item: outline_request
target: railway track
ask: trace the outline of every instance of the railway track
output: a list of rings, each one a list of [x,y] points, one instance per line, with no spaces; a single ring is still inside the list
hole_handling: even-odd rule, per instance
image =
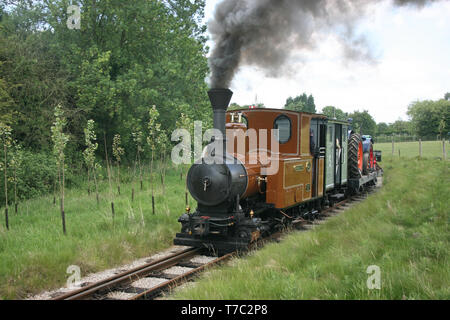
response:
[[[211,266],[219,264],[229,259],[237,253],[231,253],[218,257],[212,257],[204,255],[204,250],[193,248],[188,248],[183,250],[173,253],[163,258],[155,260],[140,266],[70,292],[65,293],[53,298],[55,300],[114,300],[119,299],[124,300],[153,299],[175,287],[187,281],[195,275]],[[332,207],[322,210],[317,219],[311,220],[298,219],[292,222],[292,228],[307,230],[312,228],[316,225],[322,223],[327,219],[342,212],[347,208],[354,204],[362,201],[366,198],[368,194],[373,193],[376,187],[364,195],[355,196],[344,200],[336,204]],[[255,246],[259,247],[263,246],[266,242],[280,239],[284,233],[280,231],[261,241]],[[251,248],[255,248],[254,244]]]
[[[172,254],[166,257],[159,259],[100,281],[70,292],[55,297],[54,300],[108,300],[125,299],[129,300],[144,299],[151,299],[156,297],[163,292],[184,282],[197,273],[211,266],[219,263],[228,259],[233,255],[232,253],[219,257],[208,257],[203,255],[201,249],[191,248],[186,249]]]

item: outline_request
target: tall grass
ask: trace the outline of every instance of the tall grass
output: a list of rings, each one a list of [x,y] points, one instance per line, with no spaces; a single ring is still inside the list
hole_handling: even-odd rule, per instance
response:
[[[174,298],[185,299],[450,299],[449,228],[449,213],[448,204],[450,189],[449,162],[434,160],[410,160],[406,161],[390,160],[383,161],[385,172],[383,188],[363,202],[310,231],[289,234],[281,243],[271,244],[243,258],[232,261],[230,265],[207,273],[192,286],[175,292]],[[369,276],[366,272],[370,265],[379,265],[381,272],[381,289],[368,289],[367,282]]]
[[[419,141],[413,142],[398,142],[394,143],[394,158],[399,158],[399,150],[400,152],[400,157],[408,158],[419,157]],[[422,158],[434,159],[439,158],[443,158],[443,145],[442,141],[422,141]],[[382,150],[382,159],[387,159],[392,158],[392,143],[391,142],[387,143],[374,143],[374,150]],[[448,141],[446,141],[446,152],[447,156],[446,159],[450,161],[450,146]]]
[[[131,261],[170,246],[179,226],[177,219],[184,211],[184,181],[180,181],[179,169],[171,168],[167,171],[166,183],[166,193],[163,197],[160,185],[156,184],[155,190],[156,214],[152,216],[151,203],[151,194],[148,180],[144,182],[144,190],[140,191],[139,179],[132,183],[132,173],[121,172],[122,183],[120,195],[114,194],[115,212],[114,223],[111,215],[108,182],[104,180],[100,185],[100,202],[97,206],[95,194],[88,196],[86,186],[67,191],[65,208],[66,214],[67,236],[63,236],[60,225],[59,207],[53,204],[53,195],[51,195],[22,202],[18,215],[10,214],[10,231],[6,230],[4,226],[0,226],[0,297],[5,299],[22,298],[49,288],[64,286],[68,276],[65,271],[69,265],[78,265],[81,269],[82,276]],[[131,191],[134,186],[135,198],[131,201]],[[155,184],[160,179],[155,175]]]

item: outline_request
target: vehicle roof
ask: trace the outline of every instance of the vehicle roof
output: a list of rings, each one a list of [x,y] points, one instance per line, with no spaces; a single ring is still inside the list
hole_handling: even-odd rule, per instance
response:
[[[227,110],[227,112],[240,112],[238,111],[245,112],[252,112],[271,111],[280,113],[287,112],[302,114],[307,114],[322,118],[328,118],[327,116],[323,114],[298,111],[286,109],[272,108],[239,108],[241,109]]]

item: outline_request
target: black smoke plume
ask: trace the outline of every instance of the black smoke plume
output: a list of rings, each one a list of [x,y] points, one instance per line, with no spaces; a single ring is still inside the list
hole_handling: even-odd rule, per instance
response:
[[[315,48],[322,34],[331,32],[336,35],[343,47],[344,59],[355,60],[372,60],[371,52],[364,37],[355,34],[354,27],[359,20],[366,15],[370,5],[379,3],[379,0],[224,0],[216,6],[214,19],[207,24],[215,45],[214,49],[209,60],[211,71],[211,88],[228,88],[236,72],[241,65],[254,65],[263,69],[267,75],[275,77],[286,72],[286,65],[293,53],[299,50]],[[419,8],[429,3],[436,2],[441,0],[391,0],[393,4],[397,6],[411,5]]]

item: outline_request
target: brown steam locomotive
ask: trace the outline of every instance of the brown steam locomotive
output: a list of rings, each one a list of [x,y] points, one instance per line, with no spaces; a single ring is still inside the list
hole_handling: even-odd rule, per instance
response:
[[[221,134],[210,143],[221,141],[224,149],[206,147],[201,162],[193,165],[188,172],[187,181],[189,191],[198,204],[196,209],[192,214],[189,207],[178,220],[181,224],[181,232],[176,234],[174,244],[209,248],[217,252],[225,252],[238,249],[247,249],[249,244],[264,236],[289,226],[296,218],[313,219],[325,208],[376,183],[377,177],[383,174],[374,157],[364,157],[361,136],[349,130],[350,123],[330,119],[323,115],[277,109],[246,109],[226,111],[232,95],[230,89],[212,89],[208,92],[214,113],[214,126]]]

